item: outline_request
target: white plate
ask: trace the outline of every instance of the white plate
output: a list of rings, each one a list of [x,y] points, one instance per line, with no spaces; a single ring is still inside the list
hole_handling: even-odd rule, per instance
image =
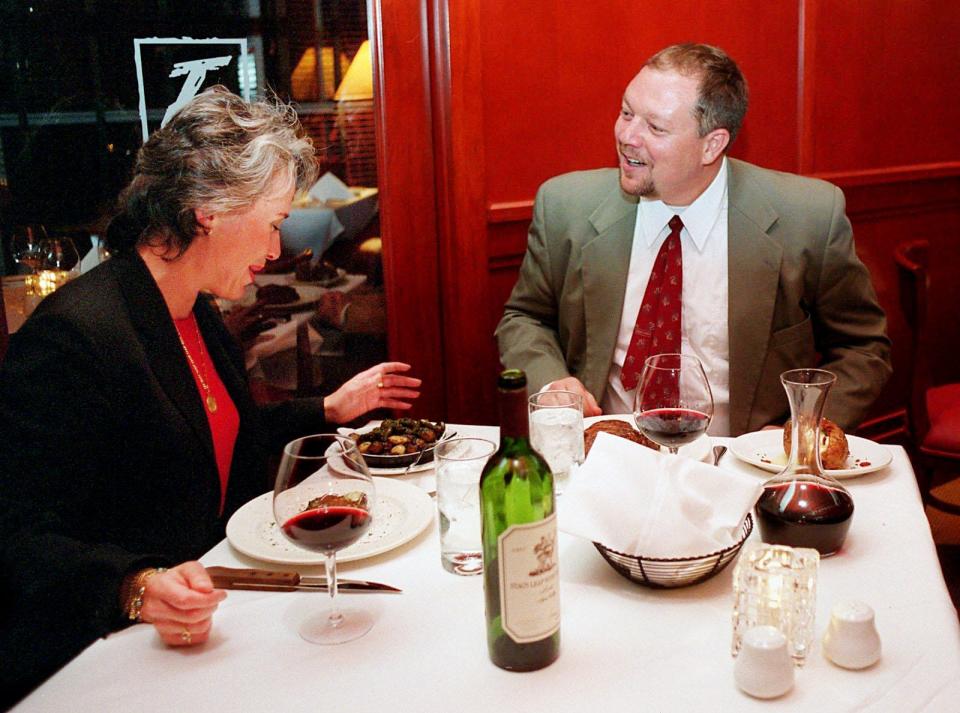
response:
[[[788,458],[783,449],[783,429],[769,429],[741,435],[734,440],[730,448],[731,452],[741,460],[769,472],[778,472],[786,466]],[[868,439],[846,435],[850,453],[847,460],[845,469],[825,470],[831,476],[839,479],[855,477],[880,470],[888,465],[892,459],[892,455],[888,449]]]
[[[434,502],[425,490],[401,481],[375,478],[377,500],[371,529],[357,542],[337,553],[337,563],[343,563],[375,556],[405,544],[421,533],[433,520],[435,509]],[[228,522],[226,529],[227,540],[239,552],[264,562],[297,565],[320,565],[324,563],[324,556],[295,546],[286,539],[276,524],[272,508],[272,492],[268,492],[247,503],[235,512]]]
[[[427,462],[415,465],[408,468],[406,466],[393,468],[389,467],[378,467],[368,466],[370,473],[376,476],[386,476],[410,474],[432,470],[435,466],[435,461],[432,459]],[[381,421],[376,420],[370,422],[359,428],[354,429],[342,427],[337,429],[338,433],[343,436],[348,437],[353,433],[365,433],[375,428],[380,425]],[[457,434],[452,434],[446,428],[444,433],[438,441],[439,442],[449,438]]]
[[[678,453],[688,458],[701,461],[710,462],[712,443],[709,436],[704,435],[692,443],[680,447]],[[636,428],[636,424],[631,414],[605,414],[598,416],[584,418],[584,424],[585,428],[599,421],[612,419],[624,421]],[[664,453],[669,453],[667,447],[661,447],[660,451]]]

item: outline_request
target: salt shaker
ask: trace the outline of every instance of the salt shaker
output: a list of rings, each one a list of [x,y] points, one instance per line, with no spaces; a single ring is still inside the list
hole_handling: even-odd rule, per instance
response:
[[[776,698],[786,693],[794,686],[794,667],[785,635],[775,626],[764,625],[750,628],[743,636],[742,645],[734,667],[734,677],[739,688],[750,695],[759,698]]]
[[[851,669],[861,669],[871,666],[881,658],[881,643],[875,624],[874,610],[864,602],[855,600],[846,600],[836,603],[832,610],[831,619],[822,641],[822,649],[825,656],[833,663],[841,667]]]

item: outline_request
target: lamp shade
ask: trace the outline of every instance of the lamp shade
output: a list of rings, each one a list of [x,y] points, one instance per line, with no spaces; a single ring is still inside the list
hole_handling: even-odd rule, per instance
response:
[[[373,81],[371,55],[369,40],[364,40],[353,59],[344,78],[333,97],[337,101],[352,101],[371,100],[373,96]]]

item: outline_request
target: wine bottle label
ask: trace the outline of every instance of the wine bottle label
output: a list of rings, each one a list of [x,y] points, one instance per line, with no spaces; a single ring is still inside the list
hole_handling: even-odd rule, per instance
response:
[[[530,643],[546,638],[560,629],[559,577],[556,551],[557,533],[555,513],[547,518],[533,523],[517,524],[509,527],[498,537],[498,560],[500,583],[501,624],[504,631],[517,643]]]

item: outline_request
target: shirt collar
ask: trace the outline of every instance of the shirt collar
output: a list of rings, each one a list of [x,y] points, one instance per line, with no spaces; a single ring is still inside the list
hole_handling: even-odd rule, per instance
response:
[[[659,200],[641,199],[638,204],[638,227],[642,227],[643,239],[648,247],[652,246],[667,229],[667,224],[674,215],[680,215],[686,229],[698,250],[702,251],[704,246],[720,216],[727,191],[727,159],[724,155],[719,171],[707,189],[689,206],[670,206]]]

